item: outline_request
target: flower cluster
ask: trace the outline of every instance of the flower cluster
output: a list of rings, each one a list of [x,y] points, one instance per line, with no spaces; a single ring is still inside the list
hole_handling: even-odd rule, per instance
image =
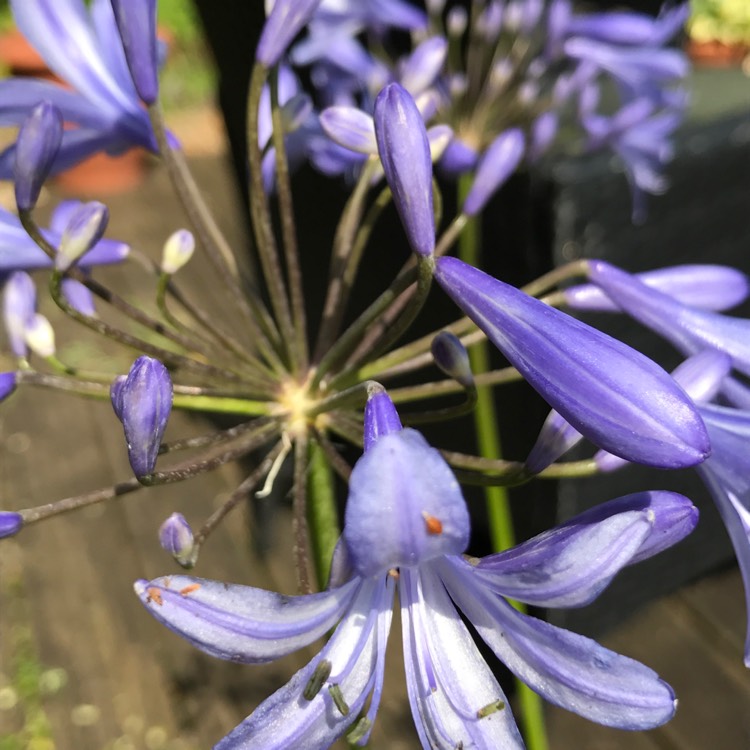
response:
[[[685,20],[682,5],[652,19],[635,13],[577,14],[566,0],[472,3],[472,13],[431,1],[424,12],[405,0],[275,0],[260,35],[248,97],[250,206],[257,276],[247,279],[167,128],[160,105],[155,0],[11,0],[17,23],[68,86],[13,79],[0,82],[3,121],[20,125],[16,143],[0,157],[0,175],[13,178],[18,216],[0,216],[4,322],[17,368],[0,375],[0,400],[23,388],[46,388],[111,402],[133,475],[120,483],[43,505],[0,512],[0,537],[14,536],[45,518],[165,483],[183,481],[236,459],[253,459],[253,468],[227,499],[196,528],[178,511],[168,516],[157,533],[161,546],[182,568],[193,568],[214,529],[254,493],[267,496],[292,456],[293,548],[299,592],[294,596],[176,574],[136,583],[136,592],[152,615],[208,654],[249,664],[278,659],[334,631],[317,656],[216,745],[220,748],[328,747],[341,736],[362,747],[369,738],[382,695],[386,644],[398,590],[409,700],[420,741],[424,748],[523,748],[523,741],[496,676],[480,654],[465,621],[524,686],[551,702],[608,726],[639,730],[666,723],[676,710],[672,689],[646,666],[513,608],[509,600],[541,608],[580,607],[595,599],[619,571],[680,541],[697,524],[697,509],[683,496],[655,490],[614,499],[510,549],[471,558],[471,517],[458,482],[509,485],[545,478],[607,472],[633,462],[662,469],[695,468],[715,496],[736,550],[750,599],[750,492],[744,445],[750,429],[750,354],[745,321],[719,314],[750,292],[745,276],[716,265],[668,268],[635,277],[600,261],[571,264],[518,289],[485,273],[474,258],[450,255],[502,182],[552,148],[563,112],[573,111],[590,147],[607,145],[623,158],[636,195],[664,188],[661,171],[684,99],[676,85],[686,72],[682,54],[664,47]],[[115,153],[137,145],[148,147],[164,162],[193,230],[169,228],[160,262],[139,255],[136,268],[155,300],[134,303],[96,279],[98,265],[131,260],[128,245],[104,237],[110,212],[99,202],[60,204],[47,231],[35,221],[36,205],[45,179],[97,150]],[[409,425],[465,416],[494,422],[494,413],[475,409],[479,390],[523,378],[553,409],[527,459],[514,460],[438,450]],[[328,173],[348,172],[355,180],[331,243],[328,285],[320,320],[310,321],[295,217],[292,168],[303,157]],[[38,314],[34,271],[45,275],[55,305],[81,327],[138,353],[128,374],[76,368],[57,357],[53,322]],[[624,312],[664,336],[690,359],[671,376],[650,359],[562,309]],[[382,211],[392,203],[403,227],[402,267],[388,287],[353,300],[358,271]],[[179,280],[195,251],[204,253],[244,332],[240,336],[185,294]],[[232,415],[236,425],[210,434],[168,440],[167,424],[173,409]],[[456,322],[417,339],[409,334],[434,286],[456,304]],[[440,174],[459,176],[464,195],[456,216],[443,222]],[[501,370],[477,371],[470,353],[490,342],[508,362]],[[337,474],[349,485],[342,517],[330,482],[308,480],[318,471]],[[571,446],[585,438],[597,449],[589,461],[559,461]],[[620,98],[613,111],[599,109],[599,91],[608,79]],[[414,43],[406,56],[387,56],[394,30]],[[303,92],[292,67],[308,66],[315,91]],[[395,406],[446,398],[451,402],[398,412]],[[99,313],[101,305],[118,311],[119,325]],[[351,446],[365,451],[351,466]],[[431,364],[448,377],[431,380]]]

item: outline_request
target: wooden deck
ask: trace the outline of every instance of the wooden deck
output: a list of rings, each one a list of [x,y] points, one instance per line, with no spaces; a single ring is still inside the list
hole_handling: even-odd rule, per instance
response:
[[[0,749],[18,750],[205,750],[285,680],[313,651],[267,666],[247,667],[223,663],[200,654],[152,620],[131,593],[134,579],[168,573],[175,567],[158,546],[156,534],[160,521],[177,508],[197,525],[243,477],[239,468],[232,467],[184,485],[174,485],[128,496],[107,507],[56,519],[0,543]],[[675,687],[681,702],[677,717],[670,725],[651,733],[625,733],[594,726],[562,711],[550,710],[551,747],[560,750],[732,750],[750,747],[750,678],[741,661],[745,623],[744,599],[737,571],[731,570],[703,580],[637,613],[603,639],[604,644],[648,663]],[[120,428],[107,404],[74,401],[54,393],[20,392],[0,408],[0,504],[4,508],[25,507],[106,485],[129,475]],[[240,510],[235,523],[225,525],[206,547],[198,571],[200,575],[293,591],[286,564],[260,561],[250,552]],[[177,209],[162,198],[166,188],[162,175],[154,175],[134,205],[126,198],[111,201],[113,236],[141,236],[146,250],[154,250],[179,223]],[[391,668],[372,748],[404,750],[416,747],[402,673],[398,632],[394,632],[389,649]],[[210,196],[217,205],[228,205],[227,180],[217,159],[196,164],[216,188]],[[266,529],[283,556],[288,548],[288,520],[282,508]],[[198,420],[175,414],[169,428],[171,436],[210,429]]]

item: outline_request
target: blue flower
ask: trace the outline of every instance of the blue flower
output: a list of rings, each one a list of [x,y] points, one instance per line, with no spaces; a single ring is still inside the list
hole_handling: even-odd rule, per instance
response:
[[[384,392],[373,393],[365,411],[366,452],[352,471],[343,538],[335,555],[332,585],[326,592],[300,596],[284,596],[253,588],[182,576],[137,581],[135,590],[153,616],[205,652],[245,664],[269,661],[308,645],[337,625],[322,651],[214,747],[219,748],[326,748],[348,730],[351,743],[366,744],[382,696],[385,652],[396,586],[399,592],[408,694],[417,731],[423,748],[520,748],[524,746],[503,692],[458,613],[463,612],[486,643],[517,676],[550,701],[606,725],[630,729],[652,728],[670,719],[676,706],[671,689],[649,668],[587,639],[517,612],[504,598],[509,596],[544,607],[580,606],[593,599],[622,567],[649,556],[680,539],[694,527],[698,513],[686,498],[672,493],[640,493],[610,502],[511,550],[477,560],[462,557],[469,540],[469,517],[461,491],[447,464],[417,431],[401,428],[395,409]]]
[[[100,150],[116,155],[138,145],[156,152],[156,144],[148,116],[135,89],[109,0],[94,0],[88,9],[82,0],[10,0],[16,25],[43,58],[49,67],[69,88],[48,81],[11,78],[0,82],[0,124],[5,125],[20,125],[34,106],[43,100],[56,106],[70,127],[64,131],[61,145],[52,172],[61,172]],[[0,178],[9,179],[12,175],[15,147],[11,146],[0,155]]]

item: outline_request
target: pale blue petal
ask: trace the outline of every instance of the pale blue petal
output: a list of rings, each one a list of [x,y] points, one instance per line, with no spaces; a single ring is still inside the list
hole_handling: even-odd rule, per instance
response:
[[[323,635],[339,620],[359,590],[361,582],[357,579],[330,591],[302,596],[286,596],[251,587],[178,575],[146,581],[142,579],[135,584],[136,593],[154,617],[198,648],[216,657],[246,663],[259,663],[272,660],[307,645]]]

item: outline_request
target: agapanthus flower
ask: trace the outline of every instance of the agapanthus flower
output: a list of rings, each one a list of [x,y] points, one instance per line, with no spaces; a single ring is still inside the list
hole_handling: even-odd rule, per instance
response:
[[[372,393],[365,412],[366,451],[352,472],[343,536],[338,548],[331,588],[321,593],[288,597],[259,589],[182,576],[136,582],[135,590],[152,615],[199,648],[217,657],[248,663],[267,662],[309,644],[335,625],[334,633],[319,654],[214,747],[219,748],[327,748],[349,729],[349,741],[366,744],[382,696],[385,652],[396,586],[399,590],[408,696],[422,747],[523,748],[523,743],[502,690],[458,613],[460,609],[488,645],[513,673],[550,701],[606,725],[637,730],[656,726],[670,719],[676,706],[672,691],[650,668],[584,638],[518,612],[506,601],[505,596],[546,607],[579,606],[593,600],[622,567],[649,556],[678,541],[694,527],[698,513],[687,499],[669,492],[642,493],[611,501],[511,550],[478,560],[461,556],[469,543],[469,515],[457,482],[441,456],[414,430],[404,429],[386,393]]]
[[[593,328],[454,258],[444,257],[437,260],[435,278],[454,301],[492,341],[525,378],[573,427],[602,448],[633,461],[666,468],[695,465],[710,453],[708,437],[692,402],[660,366],[626,345]]]
[[[60,148],[52,172],[61,172],[100,150],[115,155],[138,145],[156,152],[157,147],[148,115],[135,88],[126,60],[110,0],[94,0],[88,8],[82,0],[10,0],[16,25],[50,68],[66,85],[46,81],[12,78],[0,81],[0,125],[21,125],[32,108],[42,100],[57,106],[69,128],[64,131]],[[9,179],[12,175],[15,147],[11,146],[0,155],[0,178]]]

